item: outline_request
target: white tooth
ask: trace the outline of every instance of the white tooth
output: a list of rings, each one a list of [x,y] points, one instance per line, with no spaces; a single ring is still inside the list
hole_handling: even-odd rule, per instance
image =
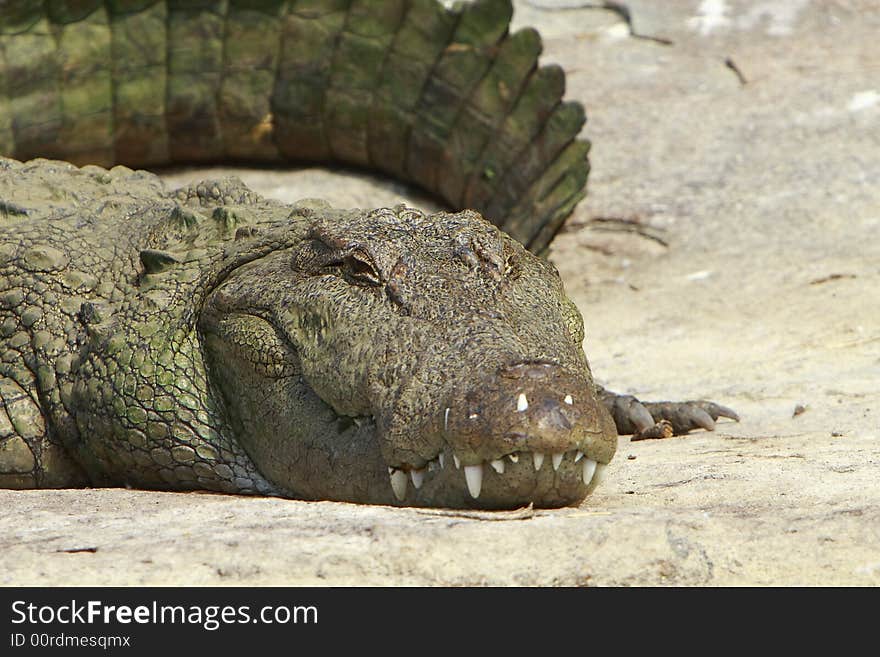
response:
[[[519,459],[519,455],[516,453],[512,453],[508,455],[508,457],[512,463],[518,463]]]
[[[540,469],[542,464],[544,460],[544,453],[534,452],[533,455],[534,467],[536,471]]]
[[[505,470],[504,461],[501,459],[491,460],[490,463],[491,467],[499,474],[503,474]]]
[[[573,404],[573,400],[572,396],[570,394],[566,395],[564,399],[564,403],[571,405]]]
[[[438,454],[438,458],[441,469],[446,467],[445,466],[445,455],[442,451]]]
[[[594,460],[586,458],[588,459],[584,459],[583,470],[583,480],[585,485],[589,485],[591,481],[596,470],[597,463]]]
[[[598,485],[603,481],[606,469],[607,469],[607,464],[598,463],[595,470],[595,474],[593,476],[593,481],[594,485]]]
[[[552,461],[553,471],[557,471],[564,457],[564,453],[554,453],[552,456]]]
[[[444,417],[444,433],[447,432],[448,426],[448,420],[449,414],[451,409],[448,406],[445,410]]]
[[[403,501],[406,495],[407,483],[407,478],[405,470],[392,470],[390,474],[391,485],[395,495],[399,501]]]
[[[584,456],[583,452],[577,450],[574,460],[575,463],[579,461]]]
[[[526,396],[524,393],[520,393],[517,399],[517,411],[522,412],[526,411],[528,408],[528,401]]]
[[[412,482],[416,489],[419,489],[422,485],[424,481],[425,475],[425,469],[411,469],[410,474]]]
[[[464,470],[468,489],[472,497],[476,499],[480,495],[483,473],[482,464],[465,466]]]
[[[453,459],[456,469],[460,469],[461,466],[460,461],[457,455],[453,454]]]

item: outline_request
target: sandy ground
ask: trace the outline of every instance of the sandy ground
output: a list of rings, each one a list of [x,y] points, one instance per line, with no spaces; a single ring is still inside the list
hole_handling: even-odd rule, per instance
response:
[[[569,97],[585,102],[590,120],[585,132],[593,142],[590,192],[554,245],[553,258],[587,321],[586,349],[597,378],[608,387],[650,399],[709,398],[737,409],[743,422],[664,441],[622,442],[602,486],[581,507],[509,516],[190,494],[113,490],[0,492],[0,584],[527,585],[880,585],[880,66],[880,11],[872,0],[680,0],[629,2],[631,27],[615,12],[589,8],[586,2],[517,2],[516,26],[536,25],[545,37],[545,61],[559,61],[568,71]],[[428,204],[409,189],[360,174],[306,169],[289,172],[238,172],[256,190],[275,197],[326,196],[339,206],[375,206],[405,200]],[[216,176],[216,172],[176,172],[169,180]]]

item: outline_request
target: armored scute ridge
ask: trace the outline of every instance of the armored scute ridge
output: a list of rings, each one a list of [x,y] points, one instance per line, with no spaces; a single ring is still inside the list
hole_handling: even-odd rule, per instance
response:
[[[456,208],[474,208],[537,253],[544,250],[584,192],[588,169],[586,141],[576,139],[585,119],[580,104],[563,101],[564,76],[559,66],[537,66],[542,42],[534,29],[508,33],[512,9],[510,0],[481,0],[448,9],[435,0],[292,0],[169,2],[142,0],[7,2],[0,9],[0,75],[5,93],[0,103],[0,153],[21,160],[48,156],[83,165],[146,167],[176,162],[330,160],[377,169],[425,188]]]
[[[579,105],[562,101],[563,77],[558,67],[537,67],[540,39],[532,29],[509,35],[510,2],[483,0],[448,10],[433,0],[204,2],[88,1],[7,2],[0,6],[0,151],[15,158],[0,160],[0,486],[18,488],[107,485],[179,490],[195,489],[388,504],[501,507],[567,505],[584,500],[615,451],[617,431],[659,436],[704,427],[734,412],[706,402],[645,405],[595,387],[583,349],[583,322],[552,265],[539,257],[582,194],[587,172],[586,143],[575,138],[585,118]],[[129,169],[173,162],[224,161],[334,160],[381,170],[423,186],[464,211],[428,215],[408,207],[341,211],[315,199],[291,206],[263,199],[232,178],[169,192],[153,174]]]

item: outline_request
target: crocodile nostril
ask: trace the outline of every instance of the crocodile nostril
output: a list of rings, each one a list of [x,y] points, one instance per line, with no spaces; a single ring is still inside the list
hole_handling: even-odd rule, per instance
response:
[[[525,414],[527,423],[537,428],[558,431],[570,431],[575,423],[571,416],[572,411],[568,405],[564,406],[557,400],[550,396],[546,397],[531,395],[533,399],[529,400],[525,393],[520,393],[517,399],[517,411]]]
[[[572,428],[571,422],[565,412],[556,402],[548,400],[543,406],[541,415],[538,419],[539,422],[543,421],[549,428],[568,431]]]
[[[547,360],[538,360],[534,361],[525,361],[512,364],[506,366],[501,369],[500,374],[505,377],[510,378],[519,378],[524,379],[539,380],[554,376],[559,372],[560,368],[558,362]]]

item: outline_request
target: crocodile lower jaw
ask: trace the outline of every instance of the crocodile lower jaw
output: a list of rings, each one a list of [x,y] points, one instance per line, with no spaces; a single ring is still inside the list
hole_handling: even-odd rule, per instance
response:
[[[587,457],[579,449],[552,454],[523,451],[511,453],[500,458],[471,465],[463,465],[455,454],[451,454],[451,464],[448,453],[442,451],[422,468],[387,467],[392,489],[396,498],[401,501],[405,500],[410,480],[415,489],[421,489],[424,484],[448,468],[453,467],[458,470],[463,470],[463,478],[471,498],[478,499],[483,487],[484,474],[491,471],[493,476],[503,476],[514,468],[533,469],[536,475],[542,468],[551,468],[554,473],[571,477],[574,471],[580,477],[585,487],[597,483],[607,464],[601,463]]]

